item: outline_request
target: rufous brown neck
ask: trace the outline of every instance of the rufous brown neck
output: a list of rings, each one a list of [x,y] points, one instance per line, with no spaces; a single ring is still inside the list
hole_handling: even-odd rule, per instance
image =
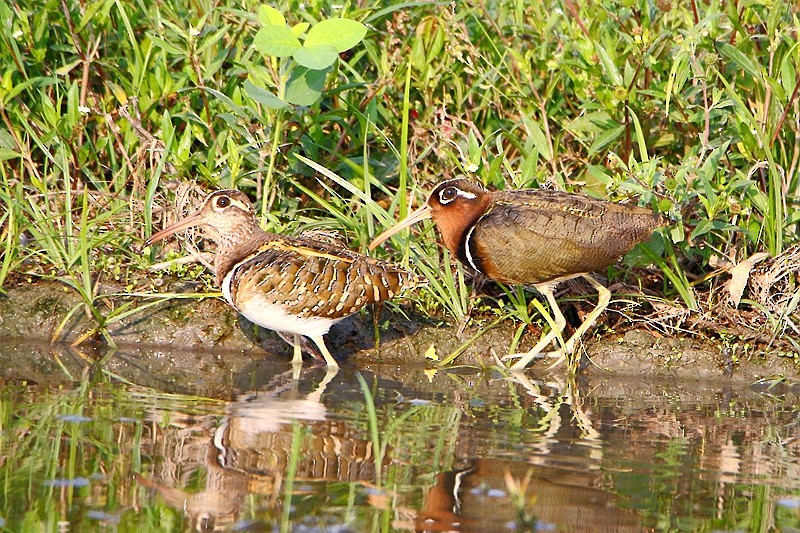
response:
[[[490,207],[493,193],[487,190],[477,183],[461,178],[456,178],[439,184],[431,194],[427,202],[431,209],[431,217],[439,229],[444,244],[451,253],[460,258],[463,254],[461,250],[466,234],[475,223]]]

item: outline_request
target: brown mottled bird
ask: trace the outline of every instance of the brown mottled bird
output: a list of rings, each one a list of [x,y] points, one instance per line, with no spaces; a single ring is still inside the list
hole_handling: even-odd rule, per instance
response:
[[[543,337],[529,353],[507,356],[520,358],[511,368],[515,370],[524,369],[565,327],[566,321],[552,294],[558,282],[582,276],[598,290],[598,304],[564,346],[561,355],[571,353],[577,340],[592,325],[607,306],[610,299],[610,292],[592,276],[591,272],[607,267],[638,244],[649,239],[654,229],[666,225],[664,218],[648,209],[601,200],[582,195],[543,189],[530,189],[490,191],[480,184],[464,178],[458,178],[439,183],[423,206],[373,240],[371,250],[398,232],[420,221],[431,218],[439,229],[444,246],[463,263],[492,280],[511,285],[532,285],[545,296],[553,312],[556,328]]]
[[[386,262],[368,257],[322,240],[285,237],[264,231],[258,224],[252,204],[244,193],[234,190],[220,190],[209,195],[198,211],[150,237],[145,244],[154,243],[184,229],[199,226],[217,245],[214,267],[217,283],[228,303],[251,322],[279,333],[286,340],[285,334],[290,335],[294,350],[293,365],[302,363],[300,334],[310,338],[317,346],[330,368],[338,366],[325,345],[323,337],[332,325],[370,304],[390,298],[404,290],[426,284],[427,280]]]

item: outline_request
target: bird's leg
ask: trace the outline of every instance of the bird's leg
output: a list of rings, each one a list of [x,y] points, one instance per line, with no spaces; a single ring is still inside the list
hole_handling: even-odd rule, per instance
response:
[[[566,325],[566,320],[561,311],[554,297],[553,291],[558,283],[554,282],[535,285],[536,289],[545,296],[552,311],[554,325],[548,333],[544,335],[534,347],[529,352],[522,354],[512,354],[503,358],[507,359],[519,357],[521,359],[511,366],[511,370],[522,370],[554,340],[564,329]]]
[[[293,358],[291,362],[294,368],[298,369],[294,374],[299,374],[299,369],[302,365],[302,337],[298,334],[290,334],[278,331],[276,331],[279,337],[285,342],[293,346]]]
[[[328,350],[326,346],[322,335],[317,336],[309,337],[317,346],[324,358],[326,362],[329,367],[338,368],[338,364]]]
[[[292,366],[292,376],[295,381],[299,379],[302,366],[302,349],[300,336],[296,334],[291,334],[275,331],[284,342],[293,346],[293,357],[291,362]]]
[[[302,366],[302,340],[299,334],[293,334],[292,338],[293,352],[292,365],[297,366]]]
[[[567,341],[564,346],[565,353],[569,354],[573,353],[576,344],[582,335],[594,324],[601,314],[607,307],[610,301],[611,293],[606,287],[589,274],[585,274],[581,276],[588,281],[597,291],[598,295],[598,301],[595,307],[585,319],[579,327]]]
[[[581,276],[588,281],[598,292],[598,302],[594,308],[579,327],[565,343],[562,349],[558,350],[555,354],[559,355],[558,360],[551,365],[547,370],[551,370],[559,365],[570,355],[574,352],[575,346],[582,336],[596,321],[601,313],[606,309],[610,301],[611,294],[609,290],[592,276],[587,273]]]
[[[281,332],[277,332],[281,339],[293,346],[293,357],[291,362],[292,366],[292,376],[295,381],[299,380],[302,367],[302,348],[301,344],[302,340],[299,334],[295,334],[289,335]]]

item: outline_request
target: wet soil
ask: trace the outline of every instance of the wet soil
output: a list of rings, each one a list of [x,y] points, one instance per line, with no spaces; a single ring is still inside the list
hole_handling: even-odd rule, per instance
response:
[[[167,377],[166,367],[185,376],[198,369],[213,367],[218,359],[237,366],[265,358],[284,365],[291,356],[291,348],[272,332],[257,328],[235,313],[221,299],[203,299],[169,300],[108,324],[108,331],[119,348],[128,353],[155,353],[153,347],[172,354],[185,353],[185,357],[170,356],[169,361],[139,361],[144,373],[155,372]],[[738,350],[736,345],[726,345],[695,335],[668,337],[643,329],[631,329],[621,332],[606,329],[599,333],[591,332],[583,346],[585,356],[582,375],[600,377],[605,386],[613,386],[613,381],[627,382],[632,378],[656,386],[668,380],[739,381],[750,383],[768,376],[796,376],[797,370],[793,359]],[[455,360],[449,371],[479,371],[495,364],[495,356],[505,355],[517,324],[501,323],[474,339],[485,325],[477,321],[459,335],[454,326],[407,314],[410,318],[384,309],[378,322],[368,313],[353,316],[334,327],[325,340],[333,354],[350,366],[369,370],[380,366],[383,374],[396,367],[425,365],[433,368],[442,360],[469,341],[469,345]],[[56,282],[38,282],[9,288],[0,298],[0,338],[7,343],[31,341],[68,346],[93,330],[96,324],[74,290]],[[101,311],[111,317],[113,308],[125,302],[124,297],[99,301]],[[534,332],[524,335],[520,349],[527,349],[538,337]],[[552,361],[546,359],[530,366],[532,372],[544,372]],[[91,353],[91,342],[81,342],[80,352]],[[168,289],[175,292],[190,292],[191,287],[173,286]],[[107,287],[104,293],[117,293],[119,288]],[[214,353],[211,358],[197,354],[204,351]],[[553,372],[564,374],[563,366]]]

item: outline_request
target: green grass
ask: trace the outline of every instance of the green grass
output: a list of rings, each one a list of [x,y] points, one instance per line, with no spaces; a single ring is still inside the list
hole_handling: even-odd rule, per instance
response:
[[[260,27],[257,2],[197,2],[187,5],[169,0],[159,3],[96,2],[85,5],[22,1],[0,5],[0,121],[0,288],[29,277],[58,278],[82,295],[84,313],[95,318],[97,329],[84,335],[108,338],[109,308],[101,304],[110,294],[150,292],[155,250],[140,250],[145,236],[158,227],[186,183],[207,190],[222,187],[241,188],[258,202],[267,228],[284,234],[322,228],[342,231],[351,248],[364,251],[372,237],[404,214],[439,180],[464,173],[497,188],[547,185],[616,200],[636,199],[675,220],[635,257],[664,271],[663,296],[694,310],[715,308],[720,297],[710,290],[721,284],[711,264],[721,258],[734,263],[762,250],[776,256],[797,242],[800,132],[794,116],[798,104],[797,15],[790,4],[683,3],[604,0],[596,4],[499,2],[478,4],[360,2],[335,8],[324,2],[273,4],[291,27],[341,16],[364,23],[367,36],[312,80],[322,92],[302,85],[294,59],[267,55],[253,43]],[[377,254],[408,265],[432,279],[430,287],[411,296],[421,310],[462,321],[472,306],[460,266],[452,268],[430,229],[417,239],[396,238]],[[309,97],[305,105],[286,104],[301,97]]]

